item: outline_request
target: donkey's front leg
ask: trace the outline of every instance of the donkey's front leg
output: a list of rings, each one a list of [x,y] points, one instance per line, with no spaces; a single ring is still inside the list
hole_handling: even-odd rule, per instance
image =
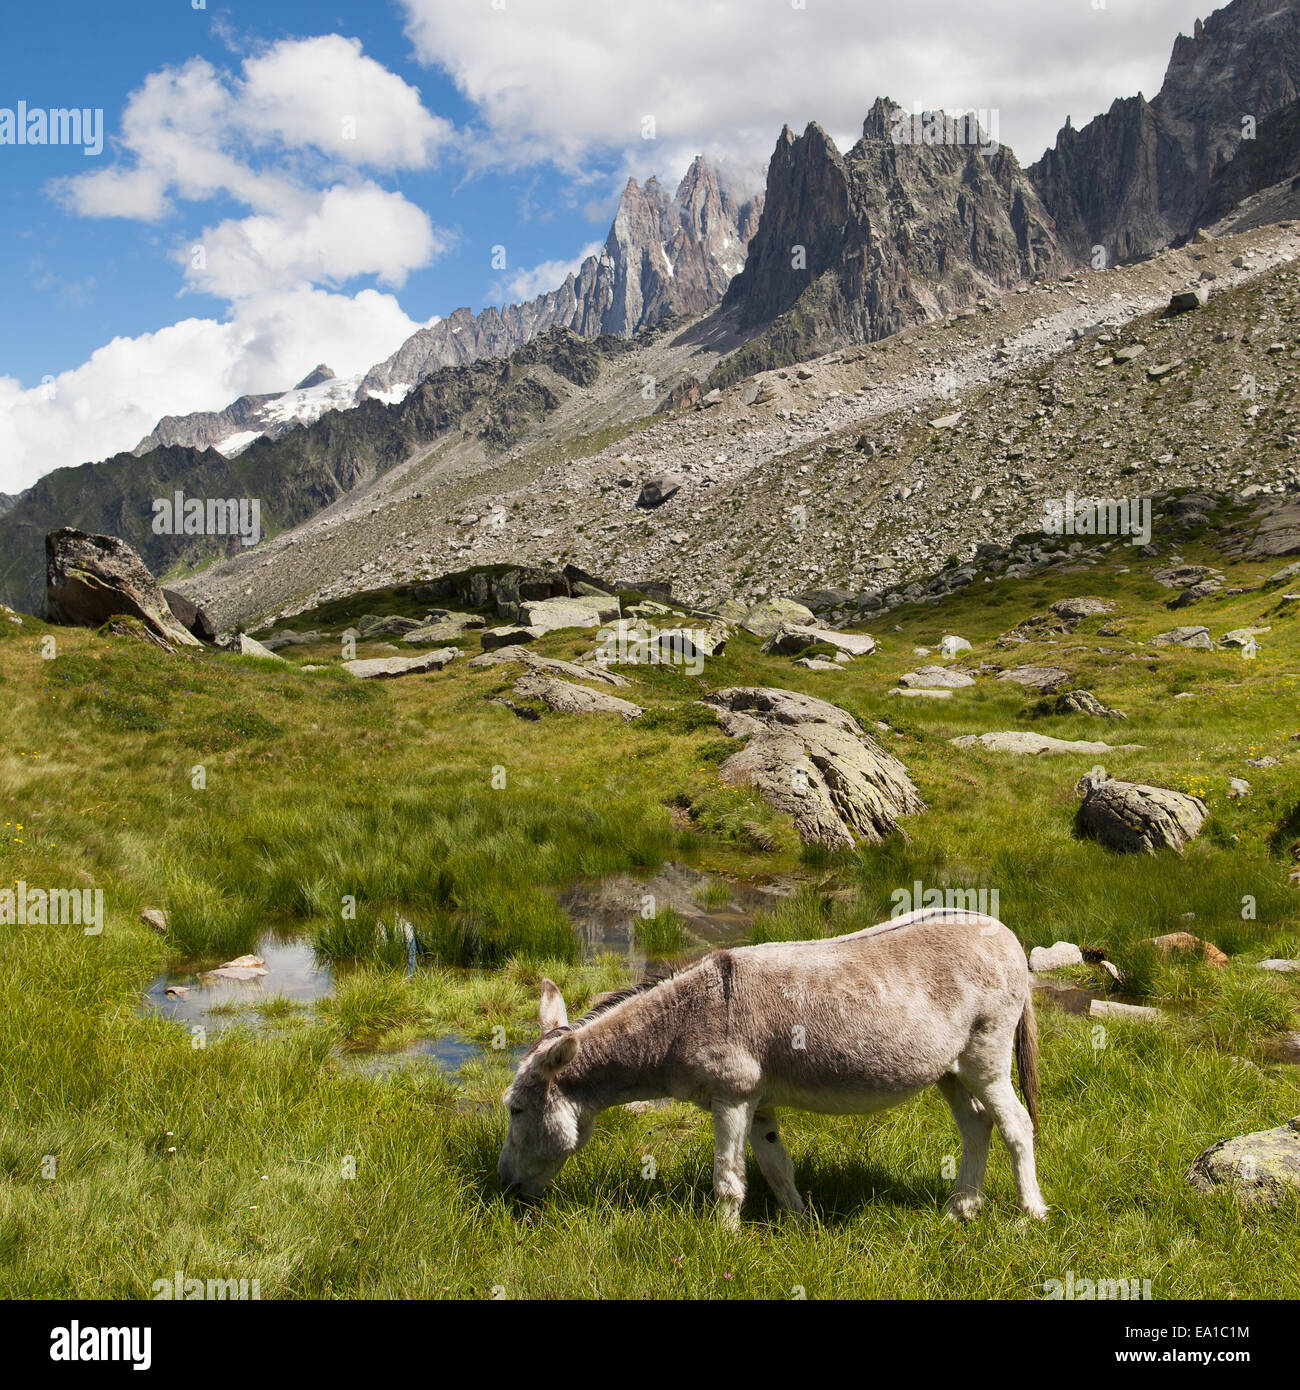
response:
[[[723,1223],[733,1229],[739,1229],[740,1211],[746,1191],[745,1168],[745,1143],[757,1102],[732,1099],[714,1099],[711,1105],[715,1138],[714,1189]]]

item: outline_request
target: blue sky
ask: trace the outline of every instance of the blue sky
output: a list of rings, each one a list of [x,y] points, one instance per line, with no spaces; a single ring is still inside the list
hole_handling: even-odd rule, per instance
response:
[[[1056,0],[1026,8],[1021,0],[935,0],[922,10],[890,0],[352,0],[261,0],[260,4],[160,0],[129,6],[69,0],[56,7],[9,5],[0,55],[0,106],[103,108],[107,140],[98,158],[75,146],[0,146],[0,491],[16,491],[50,468],[129,450],[161,414],[220,408],[241,392],[285,389],[323,359],[342,374],[365,371],[432,316],[524,298],[554,286],[603,237],[627,176],[677,178],[698,150],[729,161],[757,188],[781,126],[817,119],[846,147],[876,95],[929,107],[998,109],[1001,138],[1030,163],[1069,113],[1079,126],[1118,96],[1158,90],[1174,37],[1204,11],[1194,0]],[[491,267],[494,246],[506,247],[506,272]]]
[[[50,179],[85,173],[92,161],[78,148],[3,150],[0,219],[3,320],[12,331],[0,335],[0,374],[15,377],[29,387],[84,360],[113,336],[135,336],[187,315],[222,316],[226,303],[215,295],[186,289],[166,253],[212,221],[239,212],[230,199],[213,199],[155,223],[69,215],[46,191]],[[189,0],[148,4],[148,25],[124,27],[121,8],[91,0],[62,5],[57,31],[43,8],[23,6],[6,18],[1,105],[103,107],[109,144],[99,161],[112,161],[112,143],[127,95],[146,74],[200,55],[217,66],[239,66],[231,41],[243,52],[284,37],[339,33],[360,39],[365,52],[420,91],[426,107],[461,128],[469,124],[473,109],[444,74],[414,61],[398,5],[369,0],[323,6],[299,0],[194,11]],[[403,170],[384,182],[414,203],[437,211],[437,222],[456,234],[456,244],[433,264],[411,273],[401,290],[402,307],[418,322],[467,304],[477,310],[492,302],[503,278],[491,269],[491,247],[504,243],[511,268],[572,258],[581,247],[604,236],[617,199],[609,186],[592,192],[598,208],[575,209],[575,194],[552,168],[476,174],[446,163],[433,170]]]

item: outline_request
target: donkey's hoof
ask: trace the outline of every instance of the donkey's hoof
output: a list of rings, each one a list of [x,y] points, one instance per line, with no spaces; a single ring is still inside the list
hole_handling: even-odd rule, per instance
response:
[[[963,1222],[975,1219],[981,1210],[983,1200],[981,1196],[970,1194],[953,1195],[948,1202],[945,1213],[948,1219]]]
[[[718,1220],[724,1229],[731,1232],[739,1232],[741,1228],[741,1201],[724,1199],[719,1202],[718,1209]]]
[[[1048,1220],[1049,1210],[1047,1206],[1041,1203],[1022,1207],[1023,1214],[1026,1219],[1044,1223]]]

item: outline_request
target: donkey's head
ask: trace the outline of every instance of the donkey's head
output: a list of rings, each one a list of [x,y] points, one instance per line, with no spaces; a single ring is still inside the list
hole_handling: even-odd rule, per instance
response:
[[[594,1120],[564,1089],[563,1071],[576,1057],[580,1045],[578,1036],[568,1029],[567,1011],[558,987],[548,979],[542,981],[540,1016],[543,1038],[523,1059],[503,1099],[510,1113],[508,1133],[498,1163],[498,1175],[505,1186],[535,1197],[542,1193],[566,1162],[590,1137]]]

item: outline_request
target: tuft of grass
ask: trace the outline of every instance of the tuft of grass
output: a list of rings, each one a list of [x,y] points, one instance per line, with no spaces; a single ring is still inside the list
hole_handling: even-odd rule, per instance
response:
[[[685,924],[680,914],[672,908],[664,908],[648,919],[638,919],[635,929],[635,943],[650,957],[669,957],[682,951],[686,944]]]

